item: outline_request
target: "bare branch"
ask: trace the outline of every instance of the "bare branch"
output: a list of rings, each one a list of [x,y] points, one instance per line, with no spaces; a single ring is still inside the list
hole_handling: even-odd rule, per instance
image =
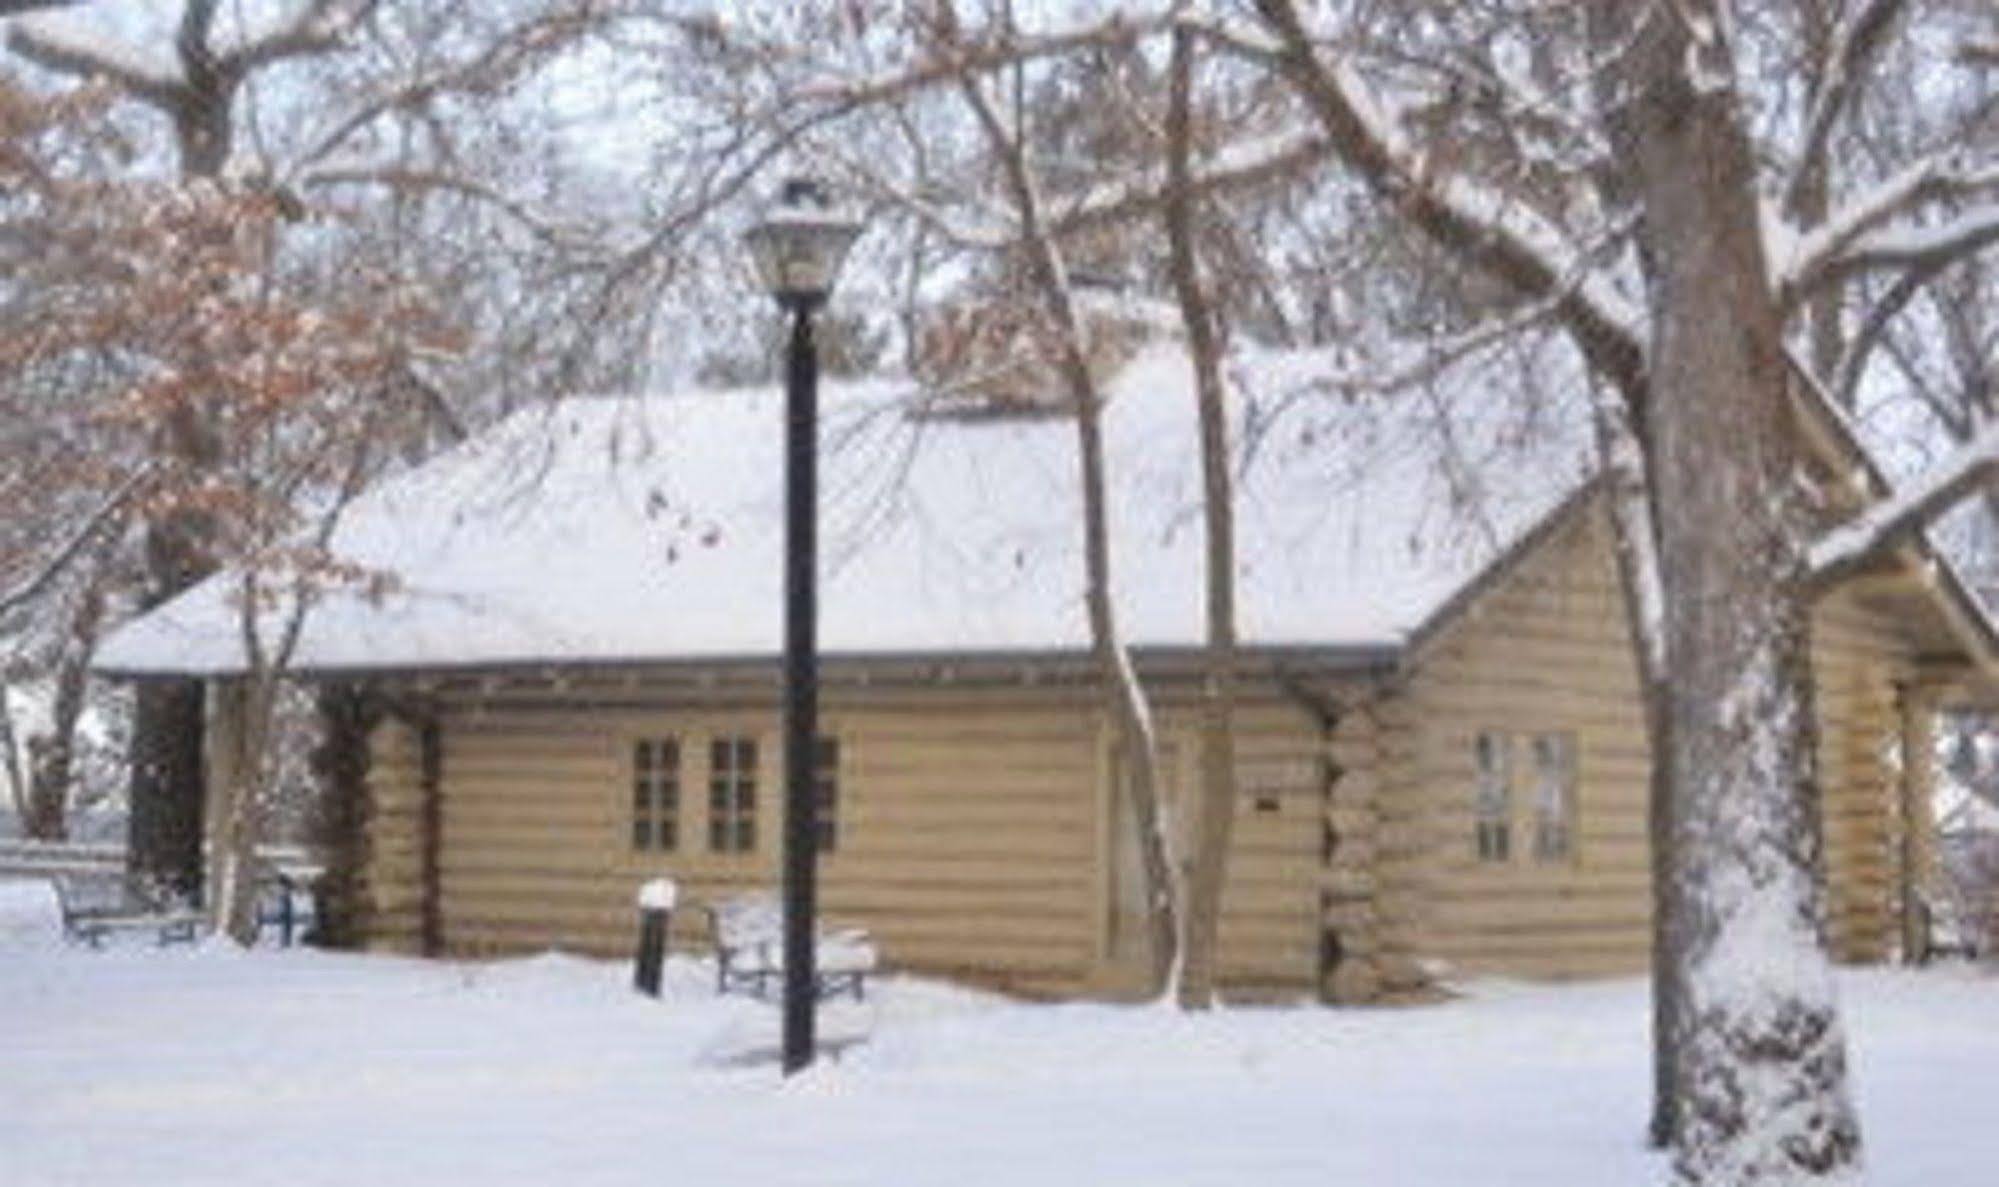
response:
[[[1851,336],[1834,372],[1831,391],[1841,407],[1853,407],[1860,382],[1872,357],[1893,321],[1926,285],[1953,262],[1953,258],[1937,258],[1909,268],[1897,277],[1887,291],[1869,307]]]
[[[578,246],[583,237],[577,229],[563,226],[534,211],[491,185],[472,178],[435,169],[419,169],[384,165],[372,168],[349,168],[320,170],[303,177],[302,184],[309,187],[326,187],[342,185],[372,185],[403,192],[426,191],[447,191],[476,199],[501,211],[549,246],[566,249]]]
[[[136,472],[119,485],[99,506],[42,564],[32,576],[0,595],[0,615],[4,615],[37,598],[80,556],[89,548],[99,535],[127,510],[134,496],[153,474],[154,466],[148,465]]]

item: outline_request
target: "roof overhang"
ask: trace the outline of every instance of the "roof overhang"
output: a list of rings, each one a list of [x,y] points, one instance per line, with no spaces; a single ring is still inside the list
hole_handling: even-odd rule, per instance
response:
[[[454,688],[528,681],[558,688],[595,685],[769,686],[782,677],[783,660],[778,655],[726,655],[706,657],[628,657],[609,660],[523,657],[518,659],[412,666],[301,667],[287,672],[291,678],[318,683],[355,682]],[[818,658],[822,682],[880,685],[998,685],[1093,681],[1099,669],[1094,653],[1084,648],[948,652],[824,652]],[[1238,647],[1237,671],[1245,677],[1269,677],[1288,681],[1360,675],[1393,670],[1406,648],[1400,643],[1383,641],[1341,644],[1254,644]],[[1206,674],[1207,649],[1193,645],[1139,646],[1130,648],[1135,668],[1149,680],[1199,679]],[[178,672],[109,670],[99,674],[135,682],[197,678],[219,680],[242,676],[241,670]]]

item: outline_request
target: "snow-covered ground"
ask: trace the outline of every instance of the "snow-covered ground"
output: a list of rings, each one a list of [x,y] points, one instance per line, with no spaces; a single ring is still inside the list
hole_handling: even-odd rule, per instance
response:
[[[789,1084],[762,1057],[774,1042],[774,1011],[753,1002],[715,999],[698,964],[675,962],[664,1002],[634,996],[624,967],[561,957],[472,965],[315,953],[131,945],[101,952],[63,948],[43,885],[0,881],[0,1184],[620,1184],[1147,1184],[1611,1185],[1658,1181],[1662,1166],[1637,1146],[1646,1086],[1644,991],[1635,981],[1562,988],[1484,984],[1458,1004],[1408,1010],[1251,1009],[1189,1019],[1161,1009],[1021,1005],[929,983],[889,979],[866,1007],[843,1007],[824,1024],[838,1039],[866,1038]],[[1843,978],[1875,1185],[1990,1184],[1999,1155],[1992,1090],[1999,1081],[1999,979],[1959,967],[1925,972],[1862,971]]]

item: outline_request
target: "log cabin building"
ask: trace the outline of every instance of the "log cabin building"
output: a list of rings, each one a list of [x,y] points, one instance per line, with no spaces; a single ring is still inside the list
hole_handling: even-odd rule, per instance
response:
[[[1647,759],[1627,619],[1582,420],[1500,399],[1374,402],[1311,393],[1311,360],[1268,357],[1241,363],[1236,414],[1242,674],[1237,720],[1239,796],[1220,935],[1223,985],[1237,997],[1375,1001],[1417,997],[1452,976],[1586,977],[1640,972],[1648,956]],[[619,956],[634,946],[633,890],[667,873],[695,898],[775,885],[778,876],[781,403],[769,391],[572,402],[528,412],[363,496],[333,537],[339,555],[386,578],[387,588],[324,590],[308,609],[292,670],[322,687],[366,746],[343,780],[355,938],[375,949],[471,956],[556,948]],[[905,386],[862,383],[827,392],[822,437],[822,912],[872,929],[889,965],[1038,996],[1117,995],[1143,964],[1130,810],[1085,633],[1073,424],[1059,418],[985,417],[912,399]],[[1890,960],[1905,948],[1912,894],[1929,870],[1929,720],[1999,657],[1991,622],[1920,539],[1825,596],[1814,626],[1831,943],[1845,961]],[[1194,404],[1184,358],[1151,345],[1117,372],[1107,413],[1115,592],[1122,628],[1156,712],[1164,798],[1176,806],[1194,780],[1203,587]],[[99,667],[135,679],[194,674],[222,684],[241,674],[243,613],[218,579],[136,621],[107,643]],[[1887,488],[1837,415],[1801,402],[1800,417],[1839,515]]]

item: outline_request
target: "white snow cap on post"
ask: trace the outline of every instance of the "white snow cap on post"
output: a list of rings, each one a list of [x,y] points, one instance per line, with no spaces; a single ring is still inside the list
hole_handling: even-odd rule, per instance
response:
[[[677,902],[677,884],[670,878],[661,877],[647,881],[640,887],[637,897],[637,905],[644,910],[672,910]]]

